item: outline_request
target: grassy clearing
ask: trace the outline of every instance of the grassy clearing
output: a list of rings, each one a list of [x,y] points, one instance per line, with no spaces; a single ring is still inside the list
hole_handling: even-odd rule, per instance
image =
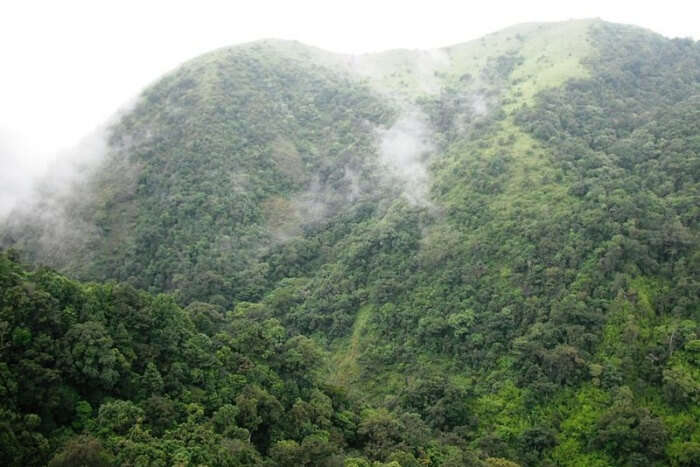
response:
[[[360,309],[357,314],[353,327],[352,335],[348,338],[337,341],[333,350],[329,363],[327,381],[332,384],[347,388],[351,388],[354,383],[360,381],[361,371],[361,367],[358,362],[363,346],[363,338],[367,331],[367,324],[372,312],[370,305]]]

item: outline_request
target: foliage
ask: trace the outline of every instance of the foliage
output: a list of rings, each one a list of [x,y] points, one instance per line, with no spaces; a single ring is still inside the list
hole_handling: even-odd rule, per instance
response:
[[[142,100],[113,127],[109,158],[88,184],[95,196],[86,203],[70,200],[78,218],[99,228],[82,247],[64,258],[41,251],[47,235],[20,221],[5,232],[7,242],[25,247],[30,259],[50,261],[78,277],[120,282],[79,283],[46,268],[26,269],[12,250],[0,255],[0,374],[2,463],[8,465],[75,464],[81,456],[97,463],[172,465],[696,465],[700,454],[700,330],[698,326],[700,157],[700,45],[690,40],[669,40],[635,28],[590,21],[570,25],[578,42],[565,51],[560,44],[568,27],[525,27],[478,43],[447,49],[453,67],[437,68],[429,83],[439,90],[423,93],[417,76],[390,97],[379,92],[403,80],[410,52],[385,55],[386,62],[362,81],[329,58],[302,46],[262,43],[218,51],[188,63],[145,91]],[[380,174],[376,131],[392,123],[404,106],[421,109],[431,126],[430,199],[426,205],[414,204]]]

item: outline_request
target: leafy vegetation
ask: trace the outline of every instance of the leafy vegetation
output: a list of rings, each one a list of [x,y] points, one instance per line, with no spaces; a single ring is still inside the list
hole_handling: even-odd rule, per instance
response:
[[[112,129],[110,156],[89,182],[95,199],[69,201],[80,219],[97,227],[82,248],[64,258],[47,255],[36,222],[16,222],[5,234],[6,242],[24,248],[30,260],[46,260],[78,277],[121,282],[80,284],[47,269],[25,270],[10,252],[2,257],[0,300],[5,463],[71,465],[88,458],[93,464],[322,465],[697,465],[700,461],[699,205],[700,193],[700,44],[689,40],[670,40],[636,28],[589,21],[548,25],[526,25],[431,55],[403,50],[357,60],[366,70],[301,45],[269,42],[218,51],[185,65],[145,92],[142,101]],[[430,202],[414,203],[378,161],[378,139],[409,108],[422,111],[429,125]],[[553,40],[564,33],[572,40],[566,47]]]
[[[259,320],[254,307],[240,306],[228,313],[216,305],[194,303],[183,310],[168,295],[150,295],[123,284],[80,284],[44,267],[30,272],[16,262],[15,252],[0,253],[0,330],[2,414],[0,460],[5,465],[233,465],[370,465],[371,458],[379,466],[397,459],[412,466],[448,458],[456,462],[475,456],[452,440],[435,437],[419,417],[411,413],[394,414],[384,409],[364,406],[349,398],[343,389],[323,383],[317,373],[324,360],[324,352],[311,338],[290,335],[277,319]]]

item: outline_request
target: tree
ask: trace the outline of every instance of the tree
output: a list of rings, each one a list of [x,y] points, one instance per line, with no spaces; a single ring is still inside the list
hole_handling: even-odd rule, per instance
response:
[[[94,321],[89,321],[77,324],[70,329],[63,340],[64,351],[62,357],[62,361],[72,376],[79,382],[95,383],[106,389],[112,388],[117,382],[120,376],[119,372],[125,362],[123,357],[117,348],[115,348],[113,340],[102,323]]]
[[[84,435],[70,439],[66,444],[51,460],[48,465],[51,467],[82,467],[86,466],[97,467],[109,467],[113,465],[113,457],[103,447],[99,440],[89,435]]]

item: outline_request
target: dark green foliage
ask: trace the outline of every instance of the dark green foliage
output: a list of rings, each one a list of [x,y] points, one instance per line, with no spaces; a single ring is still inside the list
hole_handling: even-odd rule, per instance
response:
[[[215,333],[200,333],[194,323],[198,314],[215,309],[202,303],[182,310],[167,295],[152,296],[118,284],[95,285],[73,282],[48,269],[28,272],[6,254],[0,252],[0,317],[5,334],[21,336],[3,343],[1,377],[3,391],[0,458],[4,465],[129,465],[147,463],[155,465],[261,465],[266,458],[280,465],[338,465],[349,449],[372,458],[386,458],[391,447],[418,449],[430,441],[427,430],[415,435],[420,419],[403,422],[385,410],[361,412],[360,406],[317,378],[324,356],[315,341],[303,336],[288,337],[284,328],[274,319],[258,321],[242,310],[221,314]],[[42,313],[34,312],[38,302],[43,303]],[[66,350],[45,353],[44,349]],[[43,325],[50,317],[51,327]]]

